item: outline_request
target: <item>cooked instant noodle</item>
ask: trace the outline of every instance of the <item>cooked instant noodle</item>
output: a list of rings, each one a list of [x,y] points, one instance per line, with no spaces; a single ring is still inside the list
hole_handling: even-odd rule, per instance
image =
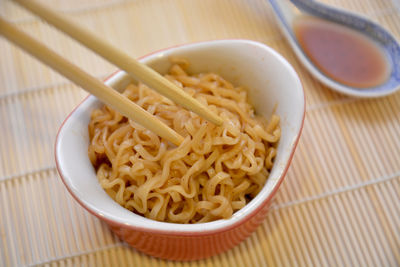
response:
[[[123,93],[127,97],[158,118],[185,138],[181,145],[177,147],[155,134],[123,116],[106,105],[92,112],[89,128],[90,143],[88,151],[89,157],[96,170],[98,180],[108,195],[122,206],[136,213],[155,220],[178,223],[200,223],[231,217],[234,212],[244,207],[262,188],[272,168],[277,146],[281,133],[278,115],[273,115],[267,120],[255,115],[253,107],[247,102],[247,93],[243,88],[234,86],[215,73],[204,73],[190,76],[185,70],[189,64],[184,60],[176,60],[166,77],[224,119],[223,126],[217,126],[181,107],[142,84],[128,86]]]

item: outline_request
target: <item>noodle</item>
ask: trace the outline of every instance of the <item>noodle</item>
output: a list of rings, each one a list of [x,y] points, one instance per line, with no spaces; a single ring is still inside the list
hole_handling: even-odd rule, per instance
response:
[[[244,207],[261,189],[265,183],[273,164],[280,135],[279,117],[273,114],[268,122],[262,118],[255,116],[253,108],[247,101],[246,91],[242,88],[234,86],[216,74],[211,73],[188,75],[185,70],[189,64],[184,60],[180,59],[175,62],[166,77],[224,119],[224,124],[218,127],[195,114],[176,105],[171,101],[151,90],[145,85],[140,83],[136,85],[130,84],[123,93],[127,97],[158,118],[185,138],[180,146],[176,147],[165,140],[106,106],[92,112],[89,128],[90,143],[88,151],[89,158],[96,169],[98,181],[109,196],[122,206],[136,213],[155,220],[178,223],[201,223],[231,217],[234,212]]]

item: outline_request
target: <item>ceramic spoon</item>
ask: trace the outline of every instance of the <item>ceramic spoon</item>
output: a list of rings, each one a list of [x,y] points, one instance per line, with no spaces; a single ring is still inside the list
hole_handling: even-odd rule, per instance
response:
[[[348,95],[360,97],[381,97],[395,92],[400,89],[400,69],[399,65],[400,59],[400,47],[398,42],[389,32],[379,25],[360,15],[352,13],[348,11],[331,7],[325,4],[319,3],[312,0],[269,0],[281,28],[293,49],[300,60],[303,64],[311,73],[314,76],[323,83],[334,90]],[[362,34],[378,46],[383,53],[388,66],[387,77],[381,84],[366,88],[357,88],[357,86],[351,86],[338,82],[327,75],[316,66],[303,50],[299,42],[293,29],[293,25],[294,21],[303,16],[310,16],[345,26]]]

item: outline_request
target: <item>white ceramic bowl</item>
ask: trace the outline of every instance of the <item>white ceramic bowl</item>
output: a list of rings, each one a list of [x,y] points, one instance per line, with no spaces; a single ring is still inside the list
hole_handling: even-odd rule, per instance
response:
[[[305,97],[299,77],[289,63],[275,51],[261,43],[245,40],[220,40],[179,46],[159,51],[141,58],[140,61],[150,66],[161,73],[165,73],[170,65],[168,58],[172,55],[188,59],[191,63],[189,73],[215,72],[237,85],[245,85],[249,90],[249,97],[256,109],[257,113],[269,118],[276,104],[276,112],[281,118],[282,135],[273,169],[263,189],[253,200],[229,219],[199,224],[177,224],[154,221],[135,214],[122,207],[108,196],[99,184],[87,154],[88,144],[88,126],[91,110],[103,104],[93,96],[89,96],[66,118],[59,131],[56,142],[55,151],[57,167],[62,180],[69,191],[80,204],[94,215],[108,223],[113,231],[124,240],[139,250],[158,257],[177,260],[186,260],[204,258],[231,248],[250,234],[263,221],[271,199],[281,183],[288,168],[300,136],[305,114]],[[119,71],[106,80],[106,84],[121,91],[132,79],[123,72]]]

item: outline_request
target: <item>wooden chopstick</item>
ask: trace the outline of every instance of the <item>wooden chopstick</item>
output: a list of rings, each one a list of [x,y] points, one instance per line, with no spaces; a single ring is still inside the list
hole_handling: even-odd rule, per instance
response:
[[[67,18],[32,0],[13,0],[21,5],[68,35],[122,69],[135,78],[139,80],[166,97],[185,108],[194,112],[204,118],[219,126],[224,122],[218,115],[212,112],[206,107],[174,84],[150,68],[131,57],[127,54],[106,42],[89,31],[76,24]]]
[[[158,119],[124,96],[113,89],[107,86],[100,81],[85,72],[78,67],[57,54],[42,44],[18,29],[6,21],[0,18],[0,34],[9,40],[58,72],[84,89],[97,97],[103,102],[108,104],[123,115],[131,119],[169,141],[179,146],[184,138],[170,128]]]

